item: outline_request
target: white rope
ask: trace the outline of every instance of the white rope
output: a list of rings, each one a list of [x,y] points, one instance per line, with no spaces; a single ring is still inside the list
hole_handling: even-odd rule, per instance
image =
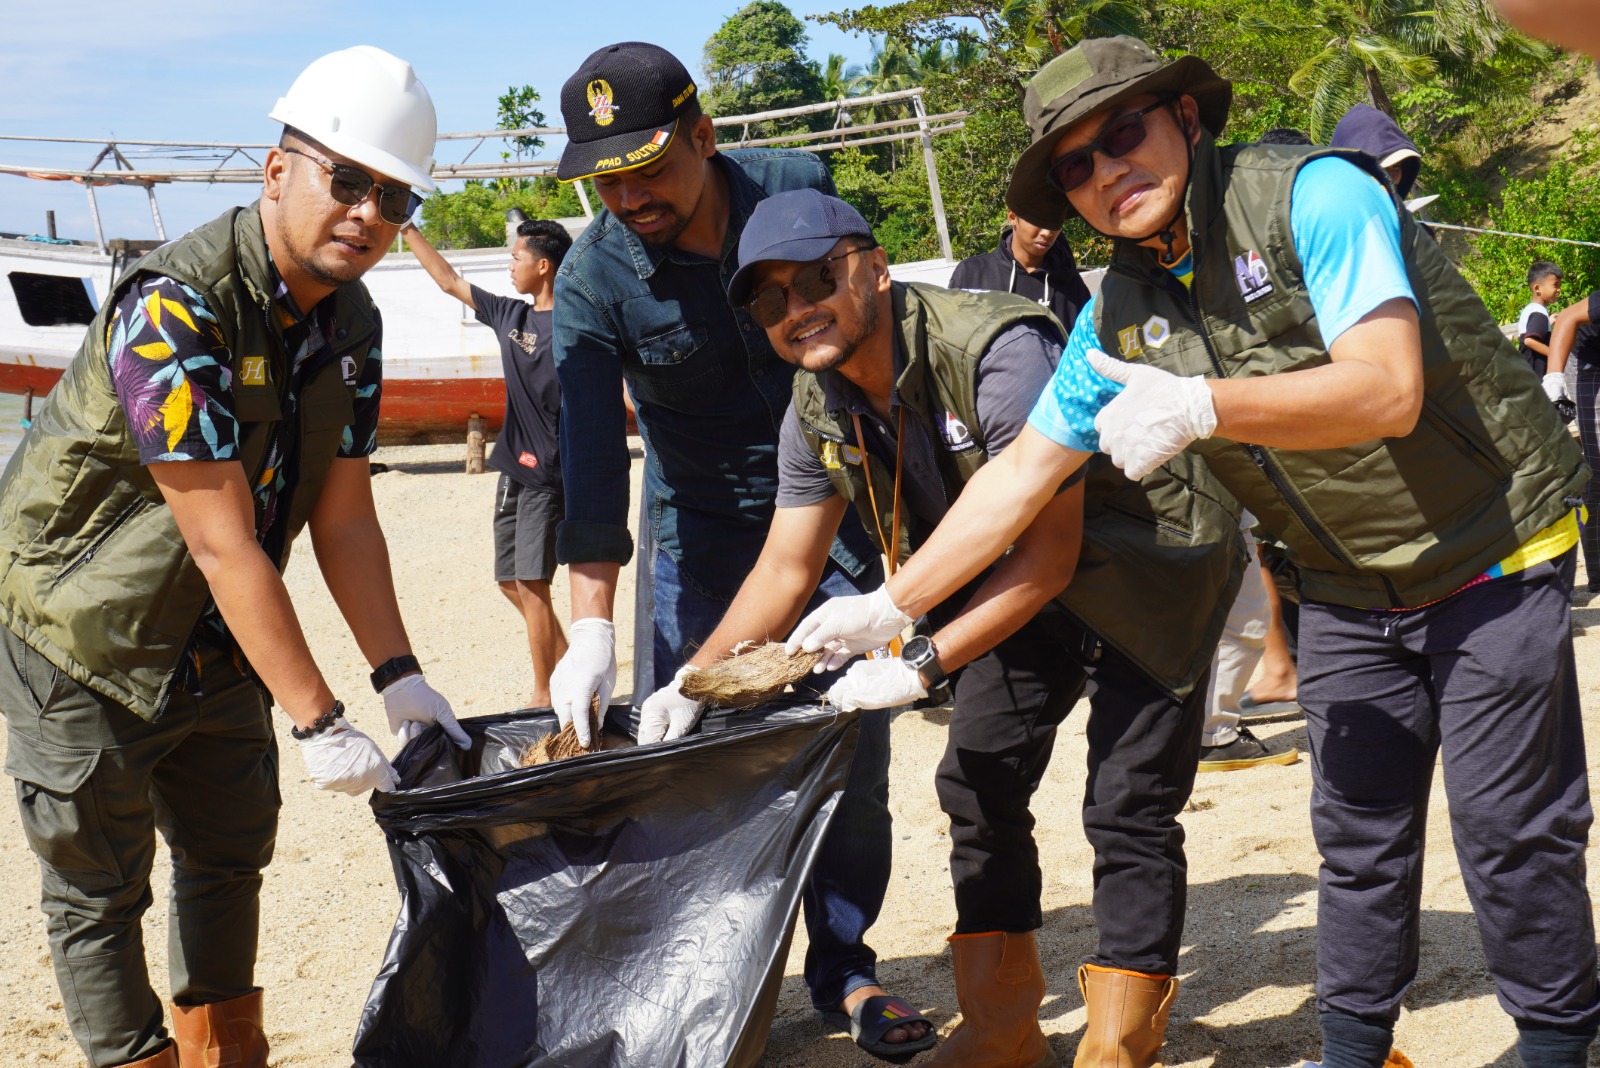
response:
[[[1443,229],[1528,239],[1532,240],[1600,248],[1600,243],[1580,240],[1556,238],[1539,235],[1483,229],[1457,225],[1440,223],[1419,219],[1419,224],[1429,228]]]

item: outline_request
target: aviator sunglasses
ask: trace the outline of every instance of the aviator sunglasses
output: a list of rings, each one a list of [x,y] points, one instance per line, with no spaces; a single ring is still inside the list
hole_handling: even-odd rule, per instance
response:
[[[814,261],[798,270],[789,283],[783,286],[771,285],[758,290],[743,305],[758,325],[766,330],[782,322],[787,313],[788,291],[792,288],[797,295],[809,303],[816,303],[833,295],[837,287],[837,280],[831,263],[878,247],[876,243],[862,246]]]
[[[1139,146],[1147,136],[1143,117],[1170,102],[1170,98],[1163,98],[1144,108],[1119,117],[1108,124],[1095,140],[1062,156],[1053,163],[1048,172],[1048,180],[1061,193],[1066,194],[1081,186],[1092,177],[1095,167],[1093,152],[1098,151],[1112,159],[1121,158]]]
[[[330,192],[334,200],[340,204],[353,207],[362,203],[377,184],[370,175],[356,167],[333,163],[289,146],[282,151],[305,157],[327,170],[330,176]],[[379,185],[377,203],[379,215],[384,221],[394,224],[404,224],[410,219],[422,202],[422,197],[404,185]]]

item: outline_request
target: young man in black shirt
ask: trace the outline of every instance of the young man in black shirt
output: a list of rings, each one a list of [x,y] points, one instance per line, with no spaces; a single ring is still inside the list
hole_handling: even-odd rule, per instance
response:
[[[510,249],[512,286],[533,302],[500,296],[468,283],[412,226],[403,231],[407,245],[442,290],[475,310],[476,319],[495,330],[501,346],[507,400],[503,428],[486,462],[501,474],[496,491],[494,526],[496,582],[525,620],[535,675],[530,706],[549,706],[549,675],[568,646],[551,604],[550,583],[555,571],[555,528],[565,511],[558,453],[560,390],[551,353],[554,278],[573,240],[561,224],[544,219],[520,222]]]

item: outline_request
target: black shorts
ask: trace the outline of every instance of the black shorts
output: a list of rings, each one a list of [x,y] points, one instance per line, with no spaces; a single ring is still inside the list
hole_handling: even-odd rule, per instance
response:
[[[494,521],[495,580],[499,582],[514,581],[550,581],[556,568],[555,534],[557,525],[564,517],[564,499],[562,493],[529,489],[502,473],[497,487]]]

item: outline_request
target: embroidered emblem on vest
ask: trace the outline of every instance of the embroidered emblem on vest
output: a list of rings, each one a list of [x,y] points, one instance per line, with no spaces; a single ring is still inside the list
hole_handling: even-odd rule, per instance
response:
[[[947,450],[954,451],[959,451],[973,444],[971,430],[952,412],[947,411],[938,425],[939,431]]]
[[[1143,347],[1138,326],[1129,326],[1118,331],[1118,345],[1120,355],[1126,360],[1143,353]]]
[[[1158,316],[1153,316],[1144,323],[1142,328],[1145,343],[1153,348],[1160,349],[1171,336],[1170,324],[1165,318]]]
[[[264,357],[246,357],[241,361],[240,378],[241,385],[266,385],[266,361]]]
[[[1255,250],[1252,249],[1234,258],[1236,278],[1243,299],[1248,303],[1273,292],[1266,264]]]
[[[356,361],[353,355],[345,354],[341,360],[341,369],[344,385],[352,387],[356,385]]]

